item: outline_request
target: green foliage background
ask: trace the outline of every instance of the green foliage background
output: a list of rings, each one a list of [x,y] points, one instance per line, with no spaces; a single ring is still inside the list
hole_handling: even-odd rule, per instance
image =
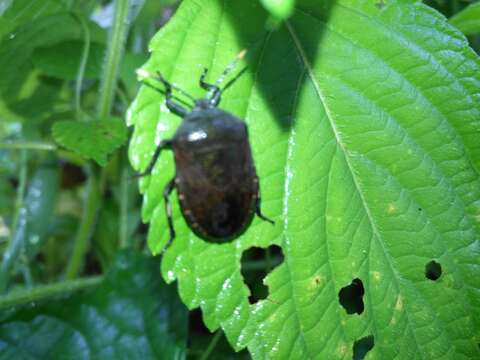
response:
[[[480,83],[478,1],[471,4],[457,1],[361,0],[234,1],[184,0],[178,6],[166,1],[32,1],[0,1],[0,245],[4,257],[0,266],[1,313],[0,354],[6,358],[94,358],[102,351],[102,358],[162,358],[346,359],[474,359],[480,357],[480,240],[480,141]],[[263,212],[276,221],[275,227],[256,219],[242,236],[229,244],[209,244],[193,235],[182,218],[174,195],[174,217],[177,237],[158,262],[136,253],[137,249],[161,255],[168,238],[162,191],[174,173],[171,153],[163,153],[150,176],[140,180],[143,202],[130,176],[146,167],[159,140],[171,137],[181,120],[166,110],[162,94],[139,84],[133,74],[137,67],[157,71],[198,98],[204,95],[197,82],[204,66],[210,69],[207,78],[211,83],[243,48],[249,52],[230,77],[244,71],[223,96],[221,107],[246,121],[261,186]],[[245,283],[245,251],[254,247],[266,248],[280,245],[285,260],[265,277],[269,297],[252,305],[248,300],[251,290]],[[358,278],[364,285],[364,312],[349,315],[339,302],[339,291]],[[176,290],[161,281],[158,268],[167,283],[176,281],[180,298],[189,309],[200,307],[205,324],[215,335],[202,328],[179,301]],[[426,266],[432,259],[442,265],[442,275],[436,282],[425,278]],[[117,117],[124,117],[132,132],[127,158],[125,144],[127,129]],[[265,262],[249,259],[250,269],[271,270]],[[373,349],[359,349],[369,335],[374,339]],[[148,236],[139,222],[149,222]]]

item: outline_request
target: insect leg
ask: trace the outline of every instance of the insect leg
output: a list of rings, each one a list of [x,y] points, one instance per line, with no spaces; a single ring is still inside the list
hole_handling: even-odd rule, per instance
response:
[[[162,93],[163,91],[154,86],[145,80],[152,79],[158,81],[164,85],[165,89],[166,100],[167,106],[171,111],[182,117],[184,117],[189,112],[179,104],[174,101],[174,97],[172,93],[172,89],[176,90],[193,101],[195,103],[195,99],[185,91],[173,84],[169,82],[163,77],[159,71],[156,72],[156,75],[151,74],[151,73],[144,69],[137,69],[137,75],[140,80],[146,85]]]
[[[172,213],[172,209],[169,197],[171,193],[175,187],[175,178],[173,178],[165,187],[163,192],[163,196],[165,204],[165,211],[166,211],[169,230],[170,236],[168,241],[164,249],[164,251],[168,248],[174,239],[175,237],[175,232],[173,224]]]
[[[255,212],[256,214],[259,218],[272,224],[276,223],[275,222],[262,214],[261,209],[261,199],[260,190],[258,187],[257,194],[256,207]]]
[[[165,79],[163,77],[160,72],[157,72],[157,78],[165,87],[166,102],[167,108],[173,112],[181,117],[185,117],[189,112],[188,110],[183,107],[179,104],[175,102],[173,96],[172,91],[173,85],[170,83]],[[175,87],[178,90],[184,94],[186,94],[185,92]]]
[[[167,149],[171,149],[172,141],[170,140],[162,140],[156,149],[152,158],[146,169],[142,172],[133,176],[133,178],[139,178],[150,174],[151,173],[160,154],[162,150]]]
[[[210,84],[204,81],[208,70],[209,69],[205,68],[201,76],[199,81],[199,85],[204,89],[210,91],[206,98],[210,97],[210,103],[215,107],[219,105],[221,94],[221,90],[219,86],[215,84]]]
[[[207,68],[204,68],[204,70],[201,76],[200,77],[199,84],[203,89],[215,92],[218,91],[220,91],[220,88],[216,85],[207,83],[204,81],[207,74],[208,70]]]

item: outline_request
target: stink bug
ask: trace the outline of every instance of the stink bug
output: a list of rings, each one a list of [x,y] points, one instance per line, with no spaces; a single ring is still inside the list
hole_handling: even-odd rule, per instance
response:
[[[165,87],[166,105],[168,109],[182,118],[182,122],[171,139],[162,140],[156,149],[148,166],[138,177],[150,174],[162,150],[173,150],[176,170],[176,174],[166,186],[163,192],[170,234],[169,245],[175,236],[169,195],[176,188],[181,210],[188,225],[195,234],[209,242],[222,243],[231,241],[243,233],[251,222],[255,214],[265,221],[274,222],[261,214],[259,183],[251,153],[246,124],[242,120],[227,112],[218,108],[223,90],[219,85],[245,53],[244,50],[232,63],[227,66],[215,84],[205,82],[206,68],[199,79],[199,86],[208,91],[206,97],[201,99],[195,99],[179,88],[165,80],[160,73],[153,75],[140,68],[137,73],[142,80],[150,78],[159,82]],[[187,109],[173,99],[172,89],[176,90],[193,101],[192,109]]]

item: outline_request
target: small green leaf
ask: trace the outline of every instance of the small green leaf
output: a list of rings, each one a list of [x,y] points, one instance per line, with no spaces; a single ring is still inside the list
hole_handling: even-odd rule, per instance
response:
[[[60,43],[47,47],[40,47],[34,50],[32,57],[33,62],[36,67],[40,69],[43,74],[63,79],[72,80],[76,79],[83,49],[83,42],[78,40],[73,40]],[[90,47],[89,54],[84,76],[87,79],[95,79],[99,77],[101,69],[105,47],[99,43],[91,42]]]
[[[480,2],[476,2],[469,5],[461,11],[455,15],[449,20],[451,24],[455,26],[466,35],[472,35],[470,34],[480,33]]]
[[[275,18],[282,19],[287,19],[292,13],[294,9],[295,0],[259,0],[262,4]]]
[[[130,251],[122,253],[115,259],[113,268],[99,287],[92,291],[73,295],[64,300],[51,300],[46,303],[18,310],[0,324],[0,360],[23,359],[48,359],[57,360],[72,359],[101,360],[136,359],[148,360],[181,359],[185,356],[187,321],[187,311],[179,300],[174,287],[166,285],[158,275],[158,262],[152,258],[148,259],[138,253]]]
[[[107,162],[107,156],[125,143],[127,139],[127,128],[121,119],[115,118],[111,118],[106,120],[84,122],[74,121],[61,121],[54,124],[52,130],[53,136],[56,142],[70,150],[75,152],[87,159],[93,159],[102,166],[105,166]]]

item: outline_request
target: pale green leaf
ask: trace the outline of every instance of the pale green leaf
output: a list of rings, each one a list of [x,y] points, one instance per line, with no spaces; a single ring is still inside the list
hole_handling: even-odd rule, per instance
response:
[[[87,159],[94,159],[100,166],[105,166],[107,162],[107,157],[127,141],[127,130],[122,120],[115,118],[102,120],[85,122],[75,121],[60,121],[55,123],[52,129],[52,133],[55,141],[66,148],[75,152]]]
[[[261,3],[265,8],[268,11],[276,18],[285,19],[289,17],[292,13],[294,9],[295,0],[260,0]]]
[[[467,6],[467,7],[455,15],[449,20],[451,24],[455,26],[466,35],[480,33],[480,2],[476,2]]]
[[[165,77],[197,97],[204,95],[197,82],[204,66],[210,69],[207,80],[213,82],[242,48],[250,49],[245,63],[238,65],[237,74],[247,63],[248,69],[225,93],[220,107],[246,120],[261,187],[263,213],[277,221],[274,227],[257,219],[239,239],[222,245],[208,243],[193,235],[181,215],[176,197],[172,195],[174,220],[177,236],[162,258],[162,275],[169,281],[177,280],[181,298],[190,308],[201,307],[206,325],[212,330],[221,326],[234,348],[248,347],[254,359],[352,359],[356,341],[373,338],[373,349],[368,352],[368,359],[471,359],[480,357],[480,146],[480,62],[462,34],[435,11],[417,1],[366,1],[362,0],[298,1],[293,15],[277,31],[264,30],[268,15],[257,1],[236,1],[184,0],[170,23],[157,34],[150,44],[152,55],[144,69],[152,72],[160,69]],[[129,123],[135,127],[129,150],[132,163],[137,172],[146,168],[159,141],[171,137],[181,120],[165,110],[164,95],[144,85],[129,111]],[[150,223],[148,242],[153,253],[161,253],[169,237],[162,194],[164,187],[174,174],[171,152],[161,154],[151,176],[141,180],[140,189],[144,193],[143,218]],[[243,252],[253,246],[264,247],[274,244],[281,247],[286,260],[263,279],[270,289],[268,298],[253,305],[248,302],[249,291],[242,278],[240,264]],[[339,291],[358,278],[363,282],[365,308],[361,314],[348,314],[338,301]],[[433,259],[442,265],[442,275],[436,282],[425,278],[425,267]]]

